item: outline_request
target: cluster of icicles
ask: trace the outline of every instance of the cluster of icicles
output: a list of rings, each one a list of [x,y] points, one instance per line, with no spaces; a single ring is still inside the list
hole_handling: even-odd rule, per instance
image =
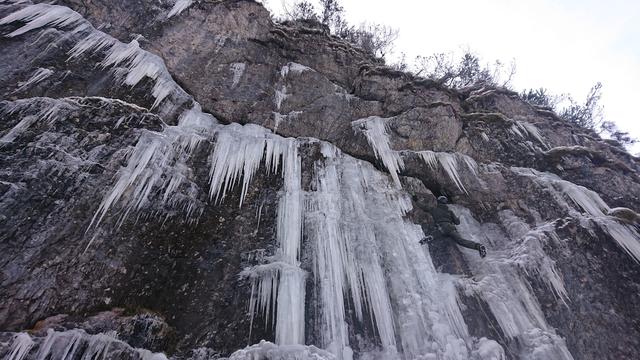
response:
[[[81,359],[81,360],[125,358],[135,360],[167,360],[166,355],[159,353],[153,353],[147,350],[134,348],[116,338],[115,334],[103,334],[91,335],[82,330],[56,331],[49,329],[45,338],[40,338],[38,342],[34,341],[31,336],[26,333],[19,333],[14,336],[10,351],[6,355],[5,360],[22,360],[28,357],[35,360],[44,360],[48,359],[63,360]]]

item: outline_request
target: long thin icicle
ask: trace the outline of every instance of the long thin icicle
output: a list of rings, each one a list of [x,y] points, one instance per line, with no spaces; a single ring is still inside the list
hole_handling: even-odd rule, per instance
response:
[[[280,345],[304,344],[305,286],[306,272],[300,268],[300,249],[302,237],[302,209],[303,193],[301,187],[301,162],[298,152],[298,142],[294,139],[287,139],[268,133],[265,128],[256,127],[248,133],[233,140],[234,135],[224,141],[219,149],[217,145],[215,152],[222,154],[212,165],[212,192],[216,191],[214,187],[223,188],[237,179],[241,167],[248,170],[244,174],[243,192],[262,159],[262,152],[266,155],[265,166],[268,171],[276,171],[281,163],[284,182],[278,205],[277,230],[278,249],[269,264],[256,266],[244,270],[240,276],[251,278],[252,288],[250,303],[251,325],[255,315],[259,313],[267,320],[271,317],[271,324],[275,323],[276,343]]]

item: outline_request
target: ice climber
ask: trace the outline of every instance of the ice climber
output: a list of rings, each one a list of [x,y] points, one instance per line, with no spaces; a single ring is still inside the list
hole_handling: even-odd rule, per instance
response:
[[[438,203],[435,208],[429,209],[419,198],[415,197],[418,206],[431,214],[442,237],[451,239],[461,246],[471,249],[478,250],[481,257],[484,258],[486,255],[486,250],[485,246],[476,242],[465,239],[459,234],[455,226],[460,224],[460,219],[447,207],[448,200],[446,196],[441,196],[437,198]],[[433,238],[430,236],[420,241],[421,246],[425,244]]]

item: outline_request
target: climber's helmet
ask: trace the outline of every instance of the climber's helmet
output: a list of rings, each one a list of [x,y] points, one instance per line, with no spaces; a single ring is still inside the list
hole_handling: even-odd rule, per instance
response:
[[[445,196],[440,196],[437,198],[438,202],[438,203],[443,204],[447,204],[448,202],[448,198]]]

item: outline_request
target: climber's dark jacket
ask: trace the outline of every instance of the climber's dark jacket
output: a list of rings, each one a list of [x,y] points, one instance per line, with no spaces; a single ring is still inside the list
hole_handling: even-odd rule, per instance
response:
[[[438,205],[430,211],[431,214],[436,224],[446,223],[458,225],[460,224],[460,220],[458,218],[447,206],[448,205],[438,203]]]
[[[416,205],[422,209],[429,212],[432,216],[442,237],[448,238],[454,240],[459,245],[468,248],[478,250],[480,249],[481,244],[463,238],[457,231],[455,226],[460,224],[459,218],[444,204],[438,203],[435,208],[430,209],[426,203],[420,199],[413,199],[416,200]]]

